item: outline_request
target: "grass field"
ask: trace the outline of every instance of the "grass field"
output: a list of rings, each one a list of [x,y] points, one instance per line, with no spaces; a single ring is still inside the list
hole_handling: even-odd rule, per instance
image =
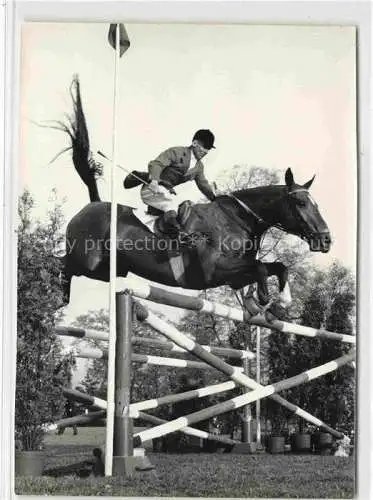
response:
[[[18,477],[15,482],[15,493],[22,495],[35,495],[154,496],[273,498],[352,498],[354,494],[354,464],[353,457],[341,458],[330,456],[306,455],[272,455],[266,454],[254,455],[216,454],[180,454],[152,453],[146,453],[156,469],[145,472],[138,472],[134,478],[130,479],[116,477],[106,478],[98,478],[94,477],[80,478],[74,474],[58,477],[43,476],[38,478]],[[63,436],[49,435],[45,441],[47,456],[46,469],[69,465],[92,457],[92,447],[101,446],[105,443],[105,428],[80,428],[77,436],[72,436],[72,430],[68,428]]]

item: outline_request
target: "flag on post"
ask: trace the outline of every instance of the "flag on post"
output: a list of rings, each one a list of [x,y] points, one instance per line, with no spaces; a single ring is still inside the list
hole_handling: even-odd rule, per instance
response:
[[[125,28],[123,24],[119,23],[119,45],[120,57],[123,55],[130,46],[130,43],[128,35]],[[116,40],[117,24],[110,24],[109,32],[108,35],[108,39],[111,46],[115,49],[116,49]]]

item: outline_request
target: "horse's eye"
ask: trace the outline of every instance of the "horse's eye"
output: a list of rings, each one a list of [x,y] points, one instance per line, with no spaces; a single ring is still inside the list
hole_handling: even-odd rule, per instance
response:
[[[297,204],[299,207],[303,207],[303,209],[306,205],[306,202],[302,200],[297,200]]]

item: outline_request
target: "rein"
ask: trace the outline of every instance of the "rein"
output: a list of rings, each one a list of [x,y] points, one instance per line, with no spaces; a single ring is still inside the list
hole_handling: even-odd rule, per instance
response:
[[[258,223],[267,225],[269,229],[269,227],[276,227],[276,228],[286,232],[289,232],[282,224],[269,222],[261,217],[244,202],[232,194],[228,194],[228,196],[236,201],[245,211],[247,213],[255,217]],[[287,193],[284,198],[296,193],[301,192],[308,192],[308,190],[304,188],[297,188]],[[301,237],[303,239],[305,238]]]

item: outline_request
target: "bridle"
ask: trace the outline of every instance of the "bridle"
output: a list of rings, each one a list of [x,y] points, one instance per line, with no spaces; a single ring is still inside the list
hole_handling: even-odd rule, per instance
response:
[[[270,227],[275,227],[281,230],[290,233],[292,232],[284,227],[281,223],[277,223],[269,222],[264,219],[257,214],[254,210],[249,207],[247,203],[244,202],[232,194],[227,195],[235,200],[244,210],[247,213],[253,216],[259,224],[265,225],[269,228]],[[288,198],[292,195],[299,192],[308,192],[307,188],[297,188],[290,191],[283,196],[283,198]],[[304,230],[304,222],[297,212],[292,210],[294,216],[298,221]],[[299,235],[295,233],[291,233],[297,235],[302,239],[307,240],[307,235],[309,235],[309,231],[305,230],[303,235]]]

